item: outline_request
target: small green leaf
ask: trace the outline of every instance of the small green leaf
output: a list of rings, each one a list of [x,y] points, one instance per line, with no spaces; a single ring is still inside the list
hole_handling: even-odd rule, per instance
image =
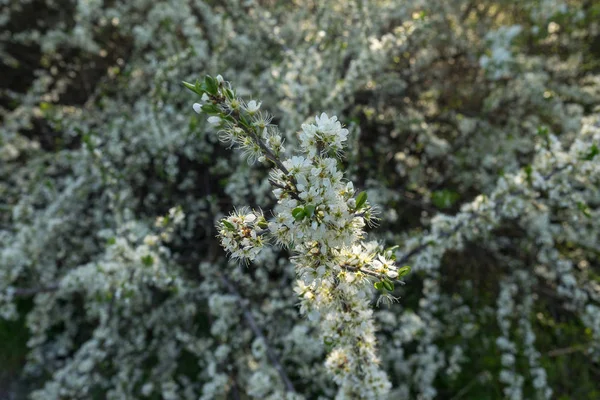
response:
[[[578,202],[577,205],[580,211],[588,218],[589,218],[592,216],[589,208],[586,203],[582,202]]]
[[[386,279],[382,281],[384,287],[387,291],[392,292],[394,289],[394,284],[390,281]]]
[[[528,165],[524,167],[525,174],[526,174],[527,181],[531,186],[532,182],[532,175],[533,169],[531,165]]]
[[[436,191],[432,193],[431,200],[434,205],[438,208],[442,209],[446,209],[451,207],[460,199],[460,195],[456,192],[449,190],[443,189],[445,190]]]
[[[252,129],[249,122],[248,121],[244,115],[240,113],[239,116],[239,120],[240,124],[248,129]]]
[[[217,95],[218,91],[218,87],[217,83],[214,78],[208,75],[206,75],[204,81],[204,85],[206,86],[206,90],[209,94],[213,95]]]
[[[196,80],[195,84],[196,92],[201,95],[205,93],[206,93],[206,86],[204,82],[197,79]]]
[[[303,207],[296,207],[292,212],[292,216],[294,217],[296,221],[299,221],[303,219],[306,215],[305,211]]]
[[[545,144],[547,149],[550,149],[551,144],[550,140],[549,131],[548,127],[543,126],[539,126],[537,132],[537,134],[545,140]]]
[[[376,282],[374,284],[375,289],[379,290],[381,291],[384,287],[382,282],[380,281]]]
[[[407,275],[411,271],[411,267],[409,266],[404,266],[400,268],[399,268],[397,272],[398,272],[398,279],[403,277]]]
[[[199,92],[197,86],[188,82],[182,81],[182,83],[185,87],[194,92],[198,94],[201,94],[201,92]]]
[[[95,149],[94,148],[91,138],[91,135],[86,133],[86,134],[83,135],[82,140],[83,141],[85,145],[87,150],[91,152]]]
[[[306,214],[309,218],[313,216],[314,215],[315,207],[314,205],[310,204],[309,204],[304,207],[304,210]]]
[[[142,256],[141,259],[142,263],[146,266],[149,266],[153,265],[154,261],[153,257],[150,255],[144,255],[146,256]]]
[[[600,150],[596,144],[593,144],[590,149],[589,153],[583,157],[583,160],[590,161],[594,159],[596,155],[600,154]]]
[[[116,242],[116,238],[112,237],[110,238],[108,238],[107,243],[109,245],[114,245]]]
[[[235,231],[235,228],[233,224],[228,221],[224,219],[221,221],[223,225],[224,225],[226,229],[231,231]]]
[[[260,217],[255,224],[257,226],[262,229],[266,229],[268,226],[268,224],[265,218],[264,217]]]
[[[204,113],[211,114],[218,114],[221,112],[219,108],[215,105],[214,104],[206,103],[207,104],[203,104],[201,108]]]
[[[366,191],[361,191],[356,198],[356,208],[357,210],[361,209],[367,200],[367,195]]]

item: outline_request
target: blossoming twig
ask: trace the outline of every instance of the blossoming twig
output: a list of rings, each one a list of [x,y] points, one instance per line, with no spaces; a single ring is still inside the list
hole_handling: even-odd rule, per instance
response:
[[[223,246],[232,258],[247,262],[255,260],[262,248],[272,240],[282,246],[290,248],[294,254],[291,260],[295,266],[299,280],[295,289],[301,299],[301,311],[311,319],[320,321],[321,337],[330,350],[325,366],[335,381],[340,385],[340,393],[357,398],[385,398],[391,384],[379,366],[369,295],[372,284],[389,300],[394,289],[394,282],[410,271],[410,267],[396,268],[393,251],[383,250],[375,243],[363,243],[365,224],[374,222],[373,209],[367,200],[366,191],[356,194],[352,183],[345,181],[338,165],[348,133],[337,119],[324,113],[315,118],[315,124],[303,124],[298,137],[302,155],[282,160],[284,153],[283,140],[276,127],[270,124],[270,118],[259,111],[260,104],[254,101],[246,103],[237,97],[231,86],[220,77],[214,78],[208,76],[201,82],[183,84],[203,98],[204,104],[194,103],[194,111],[207,113],[209,123],[219,126],[221,140],[243,150],[249,161],[270,161],[274,166],[268,177],[278,202],[272,219],[267,220],[261,211],[240,209],[218,223],[219,236]]]

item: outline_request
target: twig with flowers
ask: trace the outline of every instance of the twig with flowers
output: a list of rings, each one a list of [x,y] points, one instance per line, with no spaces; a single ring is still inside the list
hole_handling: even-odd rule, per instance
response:
[[[276,126],[271,124],[271,117],[260,110],[261,103],[253,100],[246,103],[235,94],[235,90],[221,76],[213,77],[208,76],[194,84],[184,82],[185,86],[200,96],[203,102],[193,104],[194,111],[209,115],[208,122],[220,128],[219,135],[221,141],[243,150],[250,162],[269,162],[273,165],[269,179],[278,202],[273,212],[274,217],[268,220],[260,210],[240,209],[218,223],[219,236],[222,245],[232,258],[249,262],[255,260],[262,248],[271,241],[294,252],[291,258],[299,279],[295,288],[301,300],[301,312],[321,326],[320,336],[328,349],[326,368],[340,387],[340,394],[363,399],[384,399],[390,388],[390,383],[384,371],[380,368],[376,348],[375,330],[370,305],[371,284],[381,293],[380,300],[393,301],[394,283],[411,271],[409,267],[398,268],[395,262],[394,249],[383,249],[378,244],[364,242],[364,226],[376,222],[373,209],[368,201],[366,191],[356,194],[353,184],[344,180],[342,171],[338,170],[338,161],[342,156],[348,133],[337,119],[324,113],[316,117],[315,124],[303,124],[298,138],[301,154],[281,160],[285,153],[284,142]]]

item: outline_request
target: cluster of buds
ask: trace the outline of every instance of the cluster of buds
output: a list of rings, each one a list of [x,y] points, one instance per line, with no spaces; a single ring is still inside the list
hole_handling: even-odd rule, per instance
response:
[[[218,226],[218,230],[222,245],[229,254],[232,259],[239,259],[247,262],[254,260],[264,245],[264,236],[267,231],[267,222],[264,216],[259,212],[242,209],[221,220]]]
[[[248,158],[249,162],[273,160],[281,155],[285,150],[283,145],[284,141],[276,127],[270,123],[272,118],[269,114],[262,112],[260,108],[262,103],[252,100],[247,103],[237,96],[229,83],[224,81],[220,74],[215,78],[208,76],[202,81],[198,81],[194,84],[184,82],[184,86],[201,95],[201,103],[194,103],[193,108],[198,114],[203,113],[209,115],[208,122],[220,128],[219,139],[226,144],[242,149]]]

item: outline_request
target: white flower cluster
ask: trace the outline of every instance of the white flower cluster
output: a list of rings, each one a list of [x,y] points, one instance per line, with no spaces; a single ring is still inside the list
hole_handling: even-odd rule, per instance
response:
[[[321,253],[326,254],[328,249],[351,245],[361,238],[365,219],[357,214],[360,210],[357,209],[352,182],[344,182],[342,173],[337,170],[337,161],[332,158],[311,157],[310,153],[318,151],[317,143],[305,149],[309,157],[297,156],[283,162],[283,166],[288,170],[287,174],[280,170],[276,170],[271,174],[271,178],[277,187],[273,192],[278,200],[278,206],[275,211],[275,216],[269,224],[269,229],[278,242],[285,246],[295,243],[296,246],[308,246],[312,249],[316,248]],[[286,191],[286,186],[292,189]],[[301,249],[302,253],[308,249]],[[299,252],[301,247],[296,248]]]
[[[385,372],[381,370],[376,352],[375,330],[370,305],[371,281],[376,280],[376,287],[387,293],[393,291],[393,282],[399,275],[394,261],[386,258],[377,245],[360,243],[366,223],[373,222],[373,210],[364,191],[356,196],[353,184],[344,180],[343,174],[337,167],[338,159],[329,156],[340,156],[348,134],[336,117],[330,117],[324,113],[315,118],[316,124],[303,124],[299,139],[302,155],[279,161],[280,147],[273,147],[271,143],[282,143],[277,130],[255,112],[257,107],[242,109],[237,105],[244,103],[220,76],[215,79],[207,76],[202,83],[185,85],[209,101],[202,110],[214,114],[208,119],[217,119],[216,124],[224,126],[221,136],[250,154],[250,158],[269,160],[276,167],[271,171],[270,179],[277,202],[272,219],[267,223],[263,215],[243,210],[219,221],[219,233],[223,247],[236,259],[254,260],[265,243],[264,236],[268,233],[279,245],[290,248],[294,253],[292,260],[300,279],[296,290],[302,301],[301,310],[312,320],[318,320],[321,327],[320,334],[325,344],[331,348],[325,366],[340,386],[340,396],[350,396],[363,399],[380,399],[385,397],[391,387]],[[269,129],[271,133],[267,141],[259,133]]]
[[[263,236],[266,231],[267,224],[263,215],[255,211],[251,212],[243,209],[226,218],[221,221],[221,225],[219,231],[222,246],[229,252],[231,258],[251,261],[255,259],[265,243]]]
[[[329,118],[326,113],[323,113],[315,118],[317,124],[302,124],[302,131],[299,135],[300,145],[304,152],[312,159],[318,154],[323,155],[332,152],[337,155],[341,154],[343,148],[348,136],[348,130],[342,127],[336,116]]]
[[[521,32],[522,27],[518,25],[514,25],[509,27],[502,27],[496,31],[491,32],[486,35],[486,38],[490,44],[490,55],[485,54],[480,58],[479,63],[489,74],[493,79],[497,79],[509,76],[511,70],[513,59],[513,55],[510,49],[511,41]]]

